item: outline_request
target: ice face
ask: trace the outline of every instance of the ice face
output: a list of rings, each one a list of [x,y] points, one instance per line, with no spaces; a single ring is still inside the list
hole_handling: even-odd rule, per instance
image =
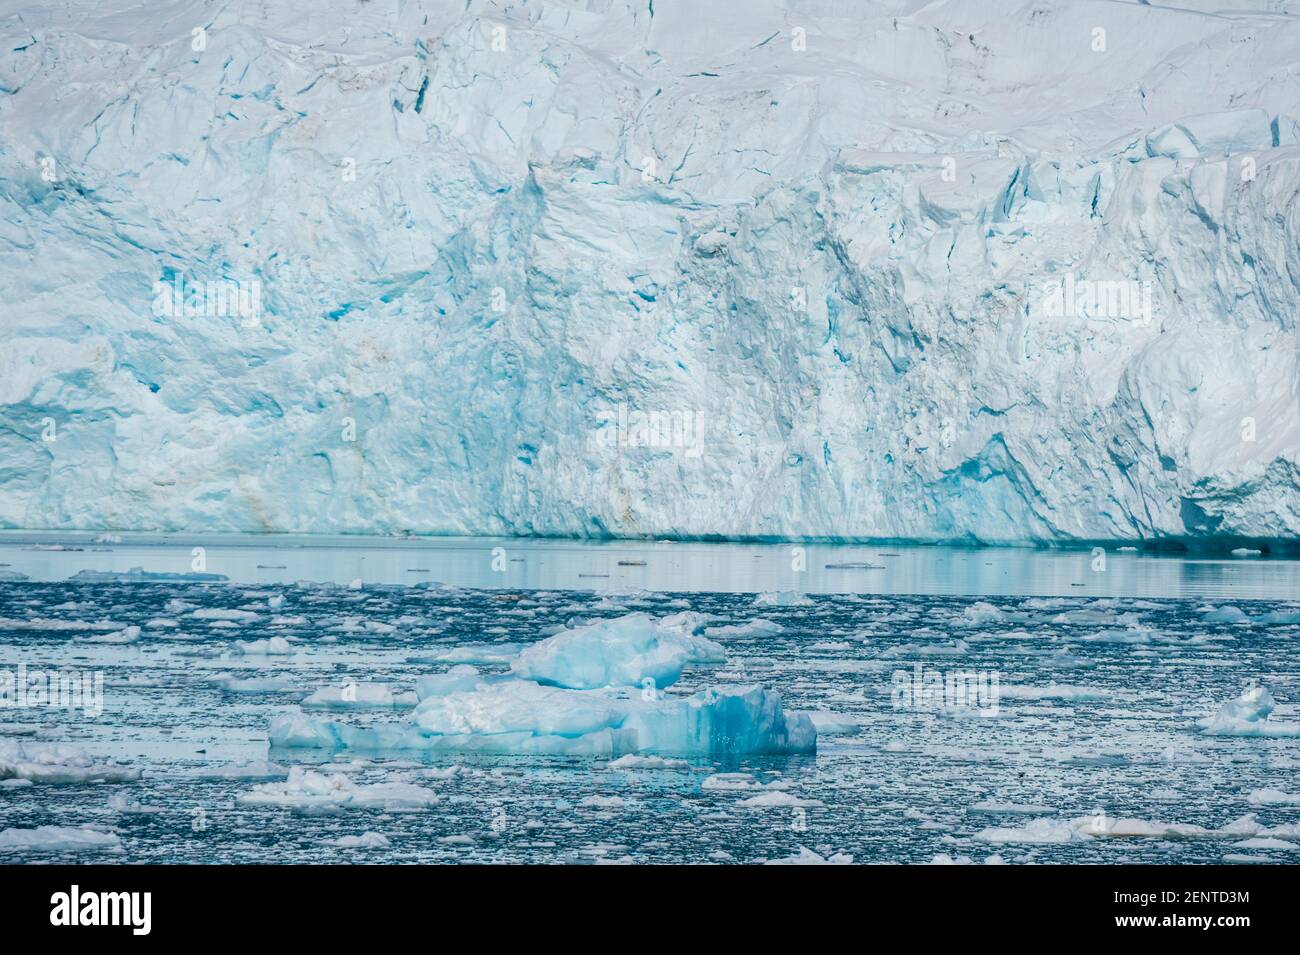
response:
[[[1300,41],[1300,21],[1283,15],[1175,16],[1153,4],[1108,5],[1102,50],[1089,5],[915,4],[798,7],[771,0],[656,5],[615,0],[599,15],[530,4],[401,5],[320,0],[309,19],[280,4],[237,4],[201,17],[156,18],[132,0],[71,0],[1,22],[0,281],[6,304],[0,365],[0,525],[35,527],[589,535],[723,535],[1043,540],[1222,535],[1293,536],[1300,530],[1300,409],[1286,384],[1298,379],[1297,92],[1284,77]]]

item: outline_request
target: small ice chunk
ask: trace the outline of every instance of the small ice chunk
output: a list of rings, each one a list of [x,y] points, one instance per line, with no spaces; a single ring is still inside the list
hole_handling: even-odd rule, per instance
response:
[[[1250,619],[1245,613],[1235,606],[1224,606],[1208,613],[1202,617],[1202,621],[1208,623],[1247,623]]]
[[[359,836],[345,836],[332,840],[327,840],[322,844],[343,848],[371,849],[378,848],[390,848],[390,842],[388,838],[379,832],[369,831]]]
[[[775,591],[760,593],[755,597],[754,606],[777,606],[781,607],[810,606],[814,605],[814,601],[802,593],[791,591]]]
[[[801,845],[797,853],[787,858],[768,860],[764,865],[848,865],[853,863],[853,855],[844,853],[836,853],[825,857]]]
[[[674,759],[655,756],[644,756],[633,754],[628,754],[611,761],[604,767],[608,770],[659,769],[673,770],[689,768],[689,763],[682,759]]]
[[[258,620],[258,614],[251,611],[223,608],[200,608],[191,612],[189,616],[196,619],[228,621],[240,623],[249,623]]]
[[[741,800],[738,805],[748,808],[792,808],[822,806],[821,801],[804,799],[782,790],[768,790]]]
[[[141,626],[132,625],[111,633],[104,633],[75,638],[78,642],[123,645],[133,643],[139,640],[141,635]]]
[[[1238,697],[1224,704],[1214,716],[1198,720],[1197,724],[1206,735],[1217,736],[1267,737],[1300,737],[1300,724],[1269,721],[1269,716],[1277,704],[1267,688],[1255,686],[1248,689]]]
[[[245,655],[255,656],[262,655],[283,655],[292,654],[294,651],[288,640],[283,637],[278,636],[270,638],[247,641],[236,641],[236,652]]]
[[[340,686],[334,686],[318,689],[302,702],[302,707],[336,710],[395,709],[414,707],[418,701],[415,693],[396,691],[386,683],[348,683]]]
[[[286,782],[273,782],[256,785],[252,790],[237,797],[237,802],[244,805],[266,805],[307,810],[331,806],[348,808],[391,809],[424,808],[436,803],[442,798],[432,791],[409,783],[381,783],[361,786],[342,774],[326,775],[298,766],[291,768]]]

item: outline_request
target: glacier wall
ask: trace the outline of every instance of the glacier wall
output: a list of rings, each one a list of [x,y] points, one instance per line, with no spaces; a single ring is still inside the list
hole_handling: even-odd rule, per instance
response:
[[[60,5],[7,2],[0,20],[0,527],[483,534],[872,537],[1002,542],[1231,537],[1294,538],[1300,533],[1300,82],[1300,3],[1186,0],[1179,9],[1091,0],[628,2],[237,2],[76,0]]]

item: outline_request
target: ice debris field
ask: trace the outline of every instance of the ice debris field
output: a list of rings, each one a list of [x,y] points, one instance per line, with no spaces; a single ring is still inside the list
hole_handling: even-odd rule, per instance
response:
[[[1300,602],[1065,598],[483,590],[440,585],[248,585],[192,580],[145,580],[108,574],[71,581],[0,581],[0,661],[23,660],[28,691],[51,673],[99,677],[73,708],[14,704],[16,670],[8,668],[9,709],[0,709],[0,855],[7,861],[112,859],[145,862],[395,861],[930,863],[1294,861],[1300,857],[1300,661]],[[955,678],[972,680],[978,696],[954,697]]]

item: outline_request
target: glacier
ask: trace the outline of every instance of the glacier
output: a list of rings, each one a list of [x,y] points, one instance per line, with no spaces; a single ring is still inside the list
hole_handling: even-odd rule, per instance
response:
[[[1291,2],[1185,0],[1178,8],[1087,0],[642,2],[571,0],[376,3],[230,4],[10,0],[0,15],[0,528],[635,537],[887,538],[997,542],[1289,540],[1299,533],[1300,93],[1294,83],[1300,27]]]

